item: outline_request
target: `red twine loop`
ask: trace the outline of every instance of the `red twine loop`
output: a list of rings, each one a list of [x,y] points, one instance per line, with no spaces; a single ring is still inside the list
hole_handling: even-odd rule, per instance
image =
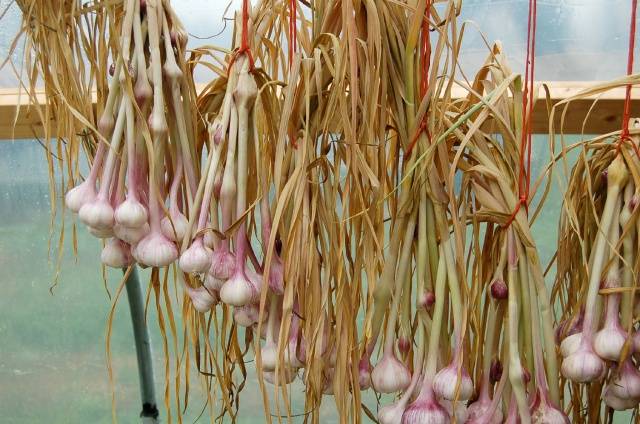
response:
[[[422,31],[420,50],[420,56],[423,67],[423,72],[421,80],[420,91],[421,97],[425,96],[428,90],[429,84],[429,76],[430,66],[431,48],[430,37],[429,20],[431,13],[431,0],[428,0],[426,6],[426,15],[422,24]]]
[[[426,120],[423,119],[416,131],[410,142],[405,155],[407,158],[410,156],[413,149],[417,143],[418,140],[421,134],[424,132],[426,133],[428,138],[430,139],[430,135],[427,127]]]
[[[627,75],[631,75],[633,72],[634,54],[635,44],[636,22],[636,18],[637,0],[632,0],[631,20],[630,24],[628,53],[627,70]],[[632,87],[629,83],[626,87],[626,92],[623,112],[621,137],[617,146],[618,153],[622,144],[629,139],[629,127],[630,116],[631,94]],[[638,154],[637,148],[634,145],[634,150],[636,150],[636,154]]]
[[[297,0],[289,0],[289,43],[288,48],[289,70],[292,67],[294,58],[297,48]],[[291,134],[289,134],[290,143],[293,148],[297,150],[297,140],[295,136]]]
[[[290,12],[289,13],[289,44],[288,48],[289,54],[289,68],[291,68],[293,62],[293,58],[295,54],[297,46],[297,0],[290,0],[289,5]]]
[[[423,71],[421,76],[420,85],[420,97],[424,98],[428,90],[429,86],[430,58],[431,56],[431,48],[430,37],[429,20],[431,13],[431,4],[432,0],[428,0],[426,6],[426,14],[423,20],[421,30],[420,57]],[[409,157],[418,140],[420,135],[425,132],[429,140],[431,139],[426,122],[426,117],[423,117],[422,121],[418,127],[406,150],[405,157]]]
[[[519,198],[518,202],[514,210],[507,221],[504,225],[505,228],[508,228],[512,223],[515,219],[520,209],[524,206],[526,212],[528,215],[528,195],[521,195]]]
[[[527,47],[527,51],[526,55],[523,100],[523,123],[520,154],[519,157],[519,173],[518,180],[519,200],[517,205],[504,226],[505,228],[510,226],[515,219],[517,214],[523,206],[527,214],[530,188],[532,141],[533,102],[534,94],[535,56],[535,43],[537,16],[537,0],[529,0]]]
[[[241,45],[239,49],[232,55],[228,68],[230,70],[237,57],[242,54],[246,54],[249,61],[249,70],[253,71],[255,67],[255,63],[251,51],[249,41],[249,30],[248,26],[249,20],[249,5],[248,0],[243,0],[242,11],[242,22]]]

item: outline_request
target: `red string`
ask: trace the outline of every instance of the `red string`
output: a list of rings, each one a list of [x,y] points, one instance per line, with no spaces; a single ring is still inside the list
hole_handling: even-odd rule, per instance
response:
[[[288,48],[289,70],[292,67],[294,58],[297,48],[297,0],[289,0],[289,43]],[[295,136],[291,134],[289,134],[290,143],[293,148],[297,150],[297,140]]]
[[[635,44],[636,22],[636,18],[637,0],[632,0],[632,6],[630,27],[629,36],[629,45],[627,67],[627,75],[631,75],[633,72],[634,54]],[[632,86],[629,83],[626,87],[626,91],[622,122],[622,130],[621,137],[617,146],[618,152],[622,143],[629,139],[629,128],[628,128],[630,117],[631,91]]]
[[[293,58],[296,51],[297,45],[297,0],[290,0],[289,7],[290,8],[289,19],[289,68],[291,68],[293,62]]]
[[[424,98],[429,88],[429,81],[431,50],[429,20],[431,13],[431,0],[428,0],[426,6],[426,14],[423,20],[421,30],[420,57],[423,72],[422,73],[420,83],[420,98]],[[430,136],[426,122],[426,116],[422,120],[410,142],[406,151],[405,155],[408,159],[422,132],[426,133],[430,140]]]
[[[517,205],[504,226],[509,227],[516,217],[521,208],[524,207],[528,215],[528,205],[530,190],[531,162],[532,148],[532,132],[535,65],[535,46],[537,15],[537,0],[529,0],[529,8],[527,28],[528,29],[527,40],[527,49],[525,67],[524,89],[523,98],[523,123],[519,161],[519,168],[518,183],[519,197]]]
[[[249,38],[249,30],[248,26],[249,22],[249,0],[243,0],[242,11],[242,23],[241,44],[240,48],[236,51],[232,57],[228,67],[230,70],[237,57],[244,53],[246,54],[249,61],[249,67],[251,71],[253,70],[255,65],[253,56],[250,49]]]
[[[419,138],[423,131],[427,133],[428,136],[428,129],[426,124],[426,120],[423,119],[421,123],[418,127],[414,135],[411,140],[409,145],[406,151],[405,155],[408,159]]]
[[[248,8],[249,8],[248,4],[248,0],[243,0],[242,13],[242,29],[241,42],[241,46],[240,51],[249,50],[248,33],[248,27],[249,13]]]
[[[530,191],[531,175],[532,136],[533,132],[532,130],[534,101],[534,85],[535,63],[535,50],[537,22],[537,0],[531,0],[531,4],[533,9],[532,16],[530,67],[529,84],[528,96],[529,104],[527,110],[527,169],[526,188],[525,192],[528,199]]]
[[[426,15],[422,25],[422,33],[420,51],[420,55],[423,71],[420,88],[420,93],[421,97],[424,97],[428,91],[429,83],[430,60],[431,54],[431,46],[430,37],[429,20],[431,12],[431,1],[429,0],[426,5]]]

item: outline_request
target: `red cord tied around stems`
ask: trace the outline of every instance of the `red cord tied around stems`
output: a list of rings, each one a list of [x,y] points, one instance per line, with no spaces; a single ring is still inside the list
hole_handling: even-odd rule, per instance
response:
[[[249,41],[249,0],[243,0],[242,11],[242,22],[241,45],[239,49],[234,53],[231,59],[228,68],[230,70],[237,57],[242,54],[246,54],[249,61],[249,69],[251,73],[255,69],[255,64],[254,59],[251,52]]]
[[[297,49],[297,0],[289,0],[289,32],[288,49],[289,69],[290,71],[293,64],[294,57]],[[294,149],[297,149],[297,140],[295,135],[289,134],[289,137],[291,145]]]
[[[426,6],[426,15],[422,22],[420,50],[420,58],[423,71],[420,82],[420,97],[424,99],[429,87],[429,76],[430,68],[431,48],[430,37],[429,20],[431,12],[431,4],[432,0],[428,0]],[[431,139],[426,120],[426,116],[422,120],[410,142],[405,155],[408,159],[421,134],[425,132],[429,140]]]
[[[289,69],[291,69],[293,63],[293,59],[296,52],[297,46],[297,0],[289,0],[289,43],[288,47],[289,57]]]
[[[525,84],[523,95],[523,123],[519,161],[519,173],[518,180],[519,200],[514,210],[503,227],[508,228],[515,219],[522,206],[528,214],[530,188],[531,166],[531,158],[533,109],[534,87],[535,61],[535,46],[537,11],[537,0],[529,0],[529,8],[527,30],[528,28],[527,41],[527,50],[525,66],[525,76],[524,80]]]
[[[620,139],[616,147],[617,152],[619,153],[621,147],[624,142],[630,141],[629,132],[630,111],[631,97],[631,84],[626,85],[626,92],[624,104],[622,123],[622,130]],[[633,72],[634,56],[636,25],[636,20],[637,0],[632,0],[631,20],[630,24],[628,53],[627,70],[627,75],[631,75]],[[639,157],[640,155],[636,147],[632,142],[631,144]]]

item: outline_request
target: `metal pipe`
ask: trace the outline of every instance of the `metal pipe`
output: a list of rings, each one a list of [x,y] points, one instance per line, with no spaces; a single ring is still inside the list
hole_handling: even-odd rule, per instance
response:
[[[157,407],[155,397],[155,386],[150,338],[145,318],[144,304],[144,298],[142,289],[138,275],[137,269],[134,265],[125,284],[126,288],[134,335],[140,385],[140,390],[142,405],[142,411],[140,415],[143,424],[155,424],[159,422],[158,417],[159,413]]]

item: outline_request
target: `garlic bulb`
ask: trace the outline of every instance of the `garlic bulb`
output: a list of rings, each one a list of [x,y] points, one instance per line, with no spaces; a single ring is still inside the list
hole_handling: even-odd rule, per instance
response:
[[[581,333],[583,324],[584,316],[584,312],[582,309],[579,314],[575,316],[570,317],[563,320],[556,326],[555,331],[555,338],[557,343],[560,343],[569,337],[578,333]]]
[[[207,312],[217,303],[217,299],[215,294],[210,293],[205,287],[191,288],[185,284],[187,293],[191,300],[194,308],[199,312],[203,313]]]
[[[284,361],[287,366],[291,368],[295,368],[295,369],[304,367],[305,364],[298,358],[297,350],[298,346],[297,337],[290,337],[286,350],[284,352]]]
[[[145,223],[143,226],[135,228],[126,227],[119,224],[114,225],[113,232],[116,237],[132,245],[136,244],[149,233],[150,229],[149,224]]]
[[[142,203],[131,197],[129,197],[116,208],[114,217],[117,224],[119,224],[125,227],[136,228],[140,227],[147,223],[148,215],[146,207]]]
[[[136,245],[135,254],[136,259],[141,263],[148,266],[157,267],[162,267],[167,266],[174,262],[177,258],[178,254],[177,250],[174,244],[166,238],[163,234],[153,231],[146,236]]]
[[[451,421],[449,412],[437,401],[431,388],[423,386],[420,393],[416,400],[407,407],[402,417],[402,424],[449,424]],[[427,386],[430,384],[427,381]]]
[[[165,77],[169,80],[177,80],[183,77],[183,72],[174,60],[167,60],[163,66],[163,72]]]
[[[560,351],[563,357],[566,357],[578,350],[582,336],[582,332],[578,333],[572,334],[563,339],[560,345]]]
[[[147,121],[149,129],[154,137],[161,137],[165,135],[168,131],[168,127],[164,110],[164,105],[154,101],[152,111]],[[157,84],[157,81],[153,80],[153,85]]]
[[[499,300],[504,300],[508,298],[508,287],[506,283],[501,279],[496,279],[491,283],[490,290],[491,295],[494,299]]]
[[[570,422],[567,416],[561,411],[555,408],[550,407],[543,409],[539,408],[532,411],[531,422],[538,424],[569,424]]]
[[[489,424],[499,424],[503,422],[503,414],[500,408],[496,407],[492,412],[492,402],[488,397],[484,400],[479,400],[471,404],[467,409],[467,415],[468,413],[467,422],[470,423],[474,423],[478,424],[482,423]]]
[[[257,305],[247,305],[239,307],[235,307],[233,312],[234,320],[237,324],[243,327],[250,327],[253,325],[258,323],[259,317],[259,309]],[[266,309],[264,315],[266,319],[268,315]]]
[[[623,399],[616,396],[611,392],[611,386],[608,386],[608,389],[605,389],[603,399],[605,404],[614,410],[621,411],[635,408],[639,403],[639,399],[635,398],[629,399]]]
[[[418,303],[418,307],[423,308],[429,310],[432,308],[435,303],[435,294],[431,291],[423,291],[423,293],[419,296]]]
[[[594,350],[601,358],[612,361],[618,360],[623,347],[627,339],[626,332],[622,329],[617,321],[611,325],[607,325],[594,335],[593,343]]]
[[[374,368],[371,374],[371,378],[374,389],[380,393],[394,393],[404,390],[409,386],[411,379],[411,375],[407,367],[395,357],[394,352],[385,352],[382,358]]]
[[[221,300],[225,303],[234,306],[243,306],[256,301],[259,293],[254,286],[243,270],[237,270],[223,285],[220,291]]]
[[[97,238],[103,239],[107,239],[113,237],[114,237],[115,234],[113,228],[96,229],[96,228],[91,227],[87,227],[88,230],[90,234]]]
[[[580,347],[573,353],[568,356],[562,361],[561,370],[564,377],[574,382],[581,383],[590,382],[602,378],[606,370],[603,360],[590,349],[584,340],[582,341]]]
[[[489,377],[491,383],[495,383],[499,381],[501,378],[504,370],[501,361],[497,358],[495,358],[491,363]]]
[[[335,373],[335,368],[332,367],[327,369],[323,372],[324,382],[322,394],[326,395],[334,395]]]
[[[214,234],[210,231],[206,231],[203,236],[203,239],[205,246],[213,250],[215,248],[216,240]]]
[[[222,287],[224,283],[225,282],[219,279],[218,279],[209,273],[207,273],[205,277],[204,284],[209,290],[211,290],[219,292]]]
[[[280,384],[289,384],[295,380],[297,373],[293,370],[288,368],[284,368],[280,373],[280,378],[278,382]],[[276,383],[276,372],[263,372],[263,380],[273,385],[277,384]],[[284,376],[284,381],[282,380]]]
[[[265,371],[275,371],[278,361],[278,352],[276,344],[271,341],[267,341],[267,342],[261,349],[261,357],[262,369]]]
[[[516,401],[512,399],[509,405],[508,414],[504,422],[504,424],[520,424],[521,422],[518,415],[518,409],[516,405]]]
[[[442,406],[447,412],[449,416],[454,417],[455,415],[455,421],[458,423],[463,423],[467,422],[468,418],[468,409],[465,402],[460,401],[454,402],[444,399],[439,399],[439,402]]]
[[[100,230],[111,229],[114,224],[114,212],[112,207],[108,200],[97,196],[93,201],[85,203],[79,210],[79,217],[82,222],[88,226]]]
[[[465,401],[471,398],[473,394],[473,384],[469,375],[464,367],[461,368],[460,373],[460,380],[458,380],[458,368],[453,362],[450,365],[444,368],[437,373],[433,381],[433,387],[434,391],[438,396],[448,400],[458,400]],[[459,386],[458,392],[456,397],[457,386]]]
[[[380,424],[401,424],[403,421],[403,415],[405,412],[406,405],[402,402],[398,401],[383,407],[378,411],[377,417]]]
[[[224,136],[224,132],[222,122],[222,118],[219,113],[214,119],[210,126],[209,130],[209,134],[212,134],[212,140],[217,146],[221,142]]]
[[[82,207],[86,204],[94,201],[97,195],[95,187],[95,182],[86,180],[68,191],[65,196],[65,204],[73,213],[78,213]]]
[[[284,267],[282,262],[279,257],[275,256],[271,263],[269,275],[269,286],[274,293],[280,295],[284,294]]]
[[[101,253],[101,262],[107,266],[114,268],[126,268],[134,263],[130,251],[129,246],[125,243],[115,238],[111,238],[106,243]]]
[[[147,76],[146,69],[144,70],[139,70],[138,75],[134,88],[134,97],[139,107],[142,107],[152,96],[153,92]]]
[[[180,257],[179,266],[182,271],[186,273],[202,273],[207,272],[210,267],[211,261],[211,256],[212,252],[206,247],[204,245],[202,237],[198,237],[191,245],[189,248],[184,251]]]
[[[98,129],[102,135],[106,135],[110,134],[114,127],[115,122],[112,111],[108,112],[105,110],[100,117],[98,121]]]
[[[640,372],[634,365],[631,359],[627,359],[621,365],[617,373],[614,374],[608,386],[612,395],[619,398],[624,399],[640,398]]]
[[[181,242],[185,235],[188,227],[188,221],[186,217],[180,211],[176,211],[171,214],[171,219],[167,216],[164,217],[161,222],[161,230],[165,237],[172,241],[177,242]]]
[[[409,354],[408,353],[411,345],[411,342],[407,336],[400,336],[398,339],[397,343],[399,352],[403,355]]]
[[[359,387],[361,391],[366,390],[370,388],[372,383],[371,380],[371,367],[369,361],[367,357],[361,359],[358,366],[359,374]]]
[[[227,250],[223,248],[213,251],[211,261],[211,265],[209,273],[216,278],[224,281],[228,280],[233,274],[235,270],[235,256]]]
[[[335,367],[337,362],[337,350],[335,344],[334,344],[332,348],[328,353],[324,353],[327,350],[324,351],[322,356],[325,361],[325,364],[331,367]]]
[[[553,406],[548,398],[548,395],[540,389],[538,389],[533,403],[530,408],[531,410],[531,423],[548,424],[569,424],[569,419],[564,413],[564,412]]]

